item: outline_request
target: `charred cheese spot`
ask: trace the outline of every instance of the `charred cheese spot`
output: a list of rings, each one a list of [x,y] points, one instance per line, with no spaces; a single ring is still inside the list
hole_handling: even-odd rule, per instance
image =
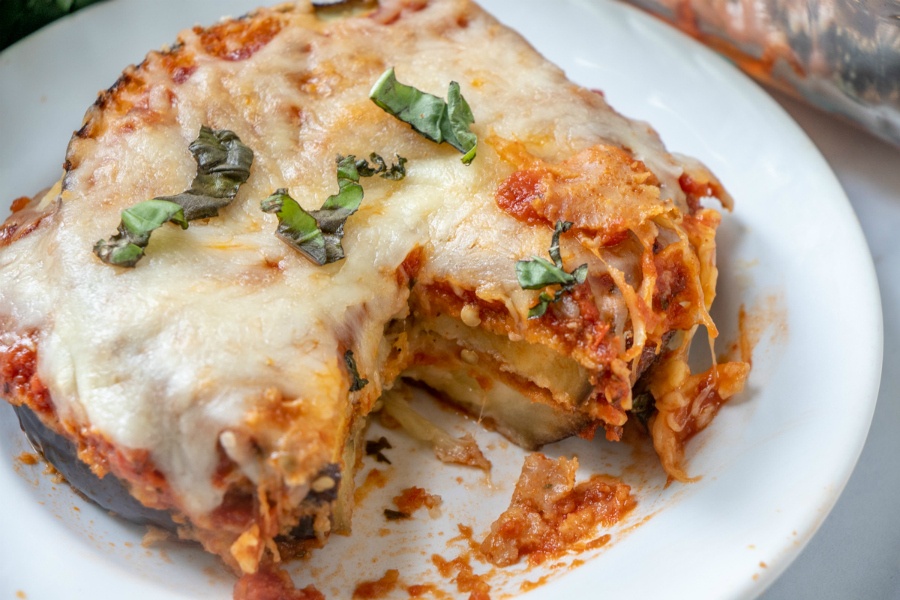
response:
[[[642,162],[635,159],[620,148],[606,145],[595,145],[559,163],[552,165],[533,157],[529,169],[513,172],[499,188],[496,197],[499,207],[522,221],[529,223],[567,221],[573,223],[573,227],[597,238],[600,245],[612,245],[621,241],[630,229],[638,227],[653,218],[674,210],[661,201],[658,178]]]
[[[253,54],[268,44],[283,27],[283,21],[276,15],[267,15],[260,18],[246,18],[233,21],[227,21],[206,29],[198,27],[193,30],[200,38],[200,43],[205,52],[214,57],[230,61],[243,61],[253,56]]]

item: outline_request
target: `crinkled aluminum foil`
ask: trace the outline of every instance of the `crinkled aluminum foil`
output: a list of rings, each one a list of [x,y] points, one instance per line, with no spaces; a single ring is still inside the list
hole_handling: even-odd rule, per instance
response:
[[[627,0],[677,27],[730,58],[745,71],[762,82],[785,91],[827,111],[844,116],[887,141],[900,146],[900,0]]]

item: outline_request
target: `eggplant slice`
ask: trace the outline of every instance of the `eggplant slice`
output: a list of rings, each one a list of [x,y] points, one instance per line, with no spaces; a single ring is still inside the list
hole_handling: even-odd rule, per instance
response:
[[[124,484],[114,475],[108,474],[101,478],[94,474],[88,466],[77,457],[77,449],[73,443],[45,426],[31,409],[23,405],[13,406],[21,427],[32,445],[66,480],[74,490],[107,511],[133,523],[158,527],[175,533],[176,525],[167,512],[146,507],[132,497]]]

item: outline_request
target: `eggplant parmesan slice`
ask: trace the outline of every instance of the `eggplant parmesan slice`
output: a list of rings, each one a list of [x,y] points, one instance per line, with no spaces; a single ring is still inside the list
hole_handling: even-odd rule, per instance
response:
[[[132,519],[158,518],[244,574],[279,560],[290,541],[350,529],[353,478],[363,426],[380,395],[403,376],[423,383],[527,449],[572,435],[619,437],[633,407],[633,387],[657,399],[655,410],[640,405],[665,469],[682,480],[682,446],[742,384],[748,365],[733,362],[691,375],[686,359],[691,339],[699,327],[717,332],[708,312],[715,294],[715,231],[720,215],[700,202],[710,196],[729,208],[731,200],[713,175],[696,161],[667,152],[654,131],[611,110],[601,95],[574,85],[518,36],[467,0],[385,0],[325,18],[308,1],[287,4],[182,33],[172,48],[150,54],[98,97],[68,146],[62,179],[45,195],[17,203],[0,233],[0,391],[16,408],[29,434],[58,467],[78,459],[80,472],[65,471],[72,484],[91,495],[89,478],[114,478],[122,486],[101,504]],[[254,154],[249,176],[218,216],[192,220],[188,230],[163,224],[146,243],[146,255],[132,269],[104,264],[91,250],[121,222],[122,211],[151,198],[170,198],[192,187],[198,163],[188,147],[202,127],[233,132]],[[403,158],[405,178],[366,178],[363,201],[326,232],[340,245],[345,258],[318,266],[275,235],[280,218],[261,209],[260,202],[281,189],[312,215],[335,195],[335,156]],[[457,115],[466,102],[475,120],[461,133],[469,139],[465,165],[453,144],[437,144],[368,99],[372,85],[390,69],[416,90],[447,97],[447,110]],[[561,284],[533,290],[518,278],[516,264],[536,257],[565,274]]]

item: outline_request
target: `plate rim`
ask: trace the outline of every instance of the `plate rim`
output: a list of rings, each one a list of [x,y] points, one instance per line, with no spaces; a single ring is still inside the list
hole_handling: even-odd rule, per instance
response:
[[[869,281],[869,288],[872,316],[876,334],[873,341],[875,355],[869,379],[870,385],[866,393],[861,395],[870,399],[860,419],[866,422],[865,430],[858,438],[855,451],[848,454],[841,483],[832,493],[823,499],[824,512],[820,516],[810,517],[810,521],[816,521],[800,544],[793,544],[782,552],[783,556],[769,566],[758,579],[733,588],[734,596],[745,596],[760,593],[780,575],[800,553],[839,498],[850,477],[862,451],[871,422],[877,400],[881,379],[880,375],[883,362],[883,317],[879,287],[873,262],[859,221],[839,181],[816,146],[780,105],[757,84],[742,74],[737,73],[733,66],[692,39],[654,20],[650,20],[648,26],[659,30],[690,46],[707,60],[720,63],[723,68],[730,69],[743,80],[742,85],[755,89],[757,96],[767,103],[766,110],[778,116],[793,128],[792,133],[797,140],[804,140],[812,157],[821,163],[831,180],[828,184],[834,188],[852,217],[852,223],[845,223],[856,239],[854,244],[861,247],[867,258],[865,272],[857,275]],[[126,4],[130,0],[117,0],[95,4],[65,17],[17,42],[0,53],[0,69],[6,60],[14,60],[16,55],[25,53],[33,45],[47,44],[45,40],[62,35],[78,25],[79,21],[99,18],[93,15],[108,11],[110,6]],[[627,11],[641,19],[650,19],[647,15],[630,6],[603,2],[613,10]],[[566,0],[566,6],[589,7],[592,3],[585,0]],[[485,1],[482,5],[497,5],[500,0]]]

